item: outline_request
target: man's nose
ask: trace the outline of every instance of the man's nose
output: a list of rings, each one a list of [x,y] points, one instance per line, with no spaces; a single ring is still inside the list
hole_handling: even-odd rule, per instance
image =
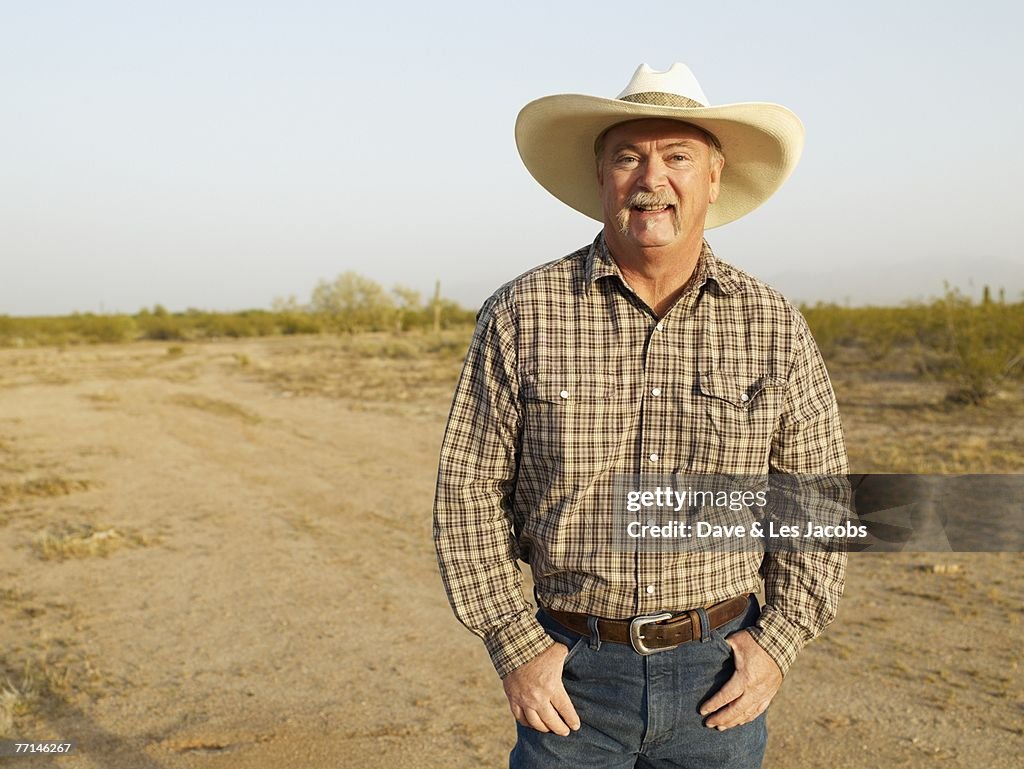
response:
[[[651,157],[646,160],[642,167],[640,176],[638,182],[647,190],[652,191],[664,186],[666,177],[666,167],[661,158],[655,157]]]

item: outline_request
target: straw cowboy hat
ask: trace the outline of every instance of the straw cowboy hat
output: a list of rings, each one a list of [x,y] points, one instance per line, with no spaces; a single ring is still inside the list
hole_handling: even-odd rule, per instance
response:
[[[522,160],[533,177],[554,196],[583,214],[602,222],[604,218],[595,166],[595,141],[611,126],[630,120],[649,118],[668,118],[692,124],[716,136],[722,147],[725,158],[719,199],[709,207],[704,227],[708,229],[736,220],[761,205],[783,184],[798,162],[803,146],[804,128],[798,117],[785,107],[770,103],[740,103],[712,106],[691,71],[685,65],[676,63],[666,72],[657,72],[642,63],[621,95],[613,99],[573,94],[552,95],[531,102],[520,111],[516,124],[516,141]]]

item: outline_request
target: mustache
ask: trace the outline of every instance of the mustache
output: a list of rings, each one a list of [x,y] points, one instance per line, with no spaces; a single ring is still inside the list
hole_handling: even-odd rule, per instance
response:
[[[678,201],[676,197],[667,191],[636,191],[625,202],[624,207],[628,208],[637,207],[677,206]]]
[[[630,195],[616,216],[616,223],[621,234],[626,235],[629,230],[630,214],[634,207],[652,207],[673,206],[673,222],[674,229],[678,233],[680,228],[678,199],[668,191],[637,191]]]

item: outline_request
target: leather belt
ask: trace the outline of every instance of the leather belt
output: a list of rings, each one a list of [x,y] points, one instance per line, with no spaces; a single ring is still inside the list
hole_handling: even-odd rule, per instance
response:
[[[674,648],[684,643],[701,639],[701,625],[698,610],[690,610],[679,614],[665,613],[638,616],[630,620],[597,619],[597,632],[601,640],[629,645],[639,653],[645,655]],[[742,615],[748,607],[750,594],[745,594],[713,605],[705,609],[711,629],[715,629]],[[545,608],[545,612],[558,623],[578,634],[586,636],[591,635],[587,614],[558,611]]]

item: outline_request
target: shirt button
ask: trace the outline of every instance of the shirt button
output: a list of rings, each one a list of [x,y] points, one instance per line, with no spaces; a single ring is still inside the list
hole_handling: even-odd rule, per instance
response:
[[[568,399],[569,397],[569,392],[570,391],[562,389],[559,394],[562,399]]]
[[[654,594],[655,592],[655,587],[652,585],[648,585],[646,588],[646,593],[650,595]]]
[[[664,326],[664,321],[660,321],[655,325],[655,330],[660,331],[662,331]]]
[[[749,395],[745,392],[741,394],[740,398],[742,402],[747,402],[749,399]]]
[[[654,387],[651,391],[651,395],[656,397],[661,395],[661,388]]]
[[[649,460],[653,463],[657,463],[659,459],[659,455],[656,453],[651,453],[649,456]]]

